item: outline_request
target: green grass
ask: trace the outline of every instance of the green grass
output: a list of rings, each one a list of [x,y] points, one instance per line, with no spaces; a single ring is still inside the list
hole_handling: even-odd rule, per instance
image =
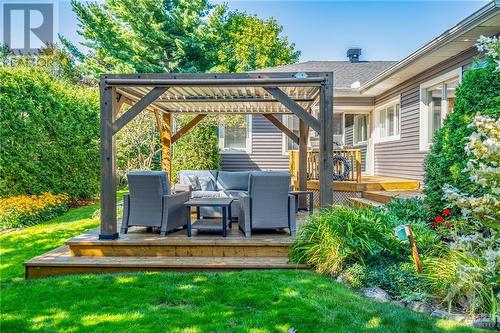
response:
[[[375,303],[334,282],[328,277],[308,271],[254,271],[219,273],[136,273],[115,275],[73,276],[23,281],[23,261],[60,245],[67,239],[97,225],[97,221],[90,219],[98,205],[93,205],[69,210],[65,215],[42,224],[0,236],[1,251],[1,332],[175,332],[247,332],[252,333],[275,332],[287,332],[292,326],[300,332],[480,332],[446,320],[439,320],[392,305]]]

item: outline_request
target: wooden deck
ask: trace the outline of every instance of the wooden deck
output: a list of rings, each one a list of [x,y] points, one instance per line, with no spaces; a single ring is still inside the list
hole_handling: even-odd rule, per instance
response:
[[[186,230],[178,230],[164,237],[155,232],[147,232],[145,228],[130,228],[128,234],[123,235],[117,240],[98,240],[98,228],[71,239],[63,246],[25,262],[26,279],[71,274],[129,272],[134,271],[209,271],[255,269],[287,269],[304,268],[308,266],[288,263],[288,247],[294,240],[284,231],[270,231],[254,232],[252,237],[246,238],[234,222],[225,239],[220,234],[200,233],[194,230],[191,238],[187,237]],[[308,216],[304,213],[299,213],[298,218],[299,227]]]
[[[360,182],[352,181],[335,181],[331,184],[334,191],[351,192],[376,191],[405,191],[418,190],[420,187],[420,182],[417,180],[404,179],[384,176],[362,176]],[[307,185],[307,190],[319,190],[319,180],[308,180]],[[293,183],[296,188],[299,184],[294,179]]]

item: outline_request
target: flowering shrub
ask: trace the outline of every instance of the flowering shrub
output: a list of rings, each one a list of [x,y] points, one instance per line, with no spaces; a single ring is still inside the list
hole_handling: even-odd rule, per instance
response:
[[[455,123],[437,137],[435,142],[440,149],[433,149],[435,159],[428,159],[427,162],[438,162],[439,153],[443,155],[450,153],[452,144],[456,150],[454,167],[462,166],[455,173],[461,177],[452,177],[435,172],[440,165],[426,164],[426,178],[432,182],[431,186],[426,185],[428,194],[442,193],[440,200],[447,207],[452,207],[451,211],[444,211],[435,217],[433,226],[439,228],[453,217],[453,228],[448,232],[447,241],[438,256],[424,258],[424,268],[431,292],[443,298],[449,306],[458,305],[472,313],[490,313],[492,317],[499,315],[498,302],[500,298],[500,149],[500,103],[498,81],[500,41],[496,38],[482,37],[478,42],[478,49],[485,52],[487,65],[475,70],[465,78],[474,78],[474,82],[467,82],[466,91],[463,84],[457,93],[457,110],[471,119],[465,125],[466,116],[462,124]],[[469,110],[462,110],[462,106],[468,106]],[[439,172],[454,171],[450,168]],[[467,103],[461,104],[467,97]],[[479,85],[482,90],[475,90]],[[463,137],[456,137],[460,132]],[[452,210],[457,216],[452,217]],[[490,85],[493,90],[485,87]],[[438,202],[433,199],[431,203]]]
[[[69,196],[65,194],[60,194],[56,195],[49,193],[44,193],[40,195],[24,195],[5,198],[0,198],[0,230],[4,230],[14,228],[27,226],[36,224],[60,215],[67,210],[69,201]]]

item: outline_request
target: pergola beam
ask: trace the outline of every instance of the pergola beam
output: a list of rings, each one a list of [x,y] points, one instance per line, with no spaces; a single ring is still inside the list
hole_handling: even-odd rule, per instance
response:
[[[267,119],[276,127],[280,130],[295,143],[299,145],[299,137],[289,129],[280,121],[273,115],[271,114],[263,114],[263,116]]]
[[[115,134],[133,119],[142,111],[146,108],[165,92],[169,88],[163,87],[155,87],[150,91],[140,100],[136,103],[125,113],[118,119],[114,122],[113,127],[113,134]]]
[[[305,121],[312,129],[319,133],[320,133],[320,125],[318,120],[313,116],[309,113],[296,102],[292,99],[284,92],[280,88],[274,87],[265,88],[264,89],[291,111],[301,119]]]
[[[295,78],[297,77],[275,78],[262,77],[260,78],[216,78],[218,77],[193,79],[187,78],[169,78],[165,79],[157,78],[108,78],[104,80],[107,86],[123,86],[146,87],[150,86],[159,87],[185,87],[183,86],[192,87],[210,86],[215,87],[272,87],[283,86],[320,87],[322,82],[324,81],[324,77],[315,76],[317,77]]]
[[[204,118],[208,115],[204,114],[200,114],[195,117],[187,124],[182,128],[177,131],[173,136],[172,139],[172,143],[174,143],[187,133],[195,126]]]

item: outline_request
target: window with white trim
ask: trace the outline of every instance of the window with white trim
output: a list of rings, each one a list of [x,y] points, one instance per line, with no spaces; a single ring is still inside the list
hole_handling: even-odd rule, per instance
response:
[[[398,140],[400,135],[400,101],[395,101],[390,103],[389,103],[380,108],[376,109],[375,115],[376,123],[376,133],[377,131],[376,139],[379,141],[383,141]]]
[[[433,139],[435,132],[440,129],[443,125],[444,120],[449,113],[453,112],[455,101],[455,93],[460,81],[461,69],[458,69],[432,80],[421,85],[420,118],[420,150],[424,151],[428,150]]]
[[[353,121],[353,144],[360,144],[366,142],[368,139],[368,115],[364,114],[365,115],[355,115]]]
[[[228,124],[223,124],[219,126],[219,147],[223,153],[251,153],[251,120],[250,115],[246,115],[241,119],[234,119],[228,122]]]
[[[283,115],[282,121],[285,126],[298,136],[299,136],[299,119],[297,116],[293,115]],[[292,150],[296,150],[298,149],[298,145],[286,135],[284,133],[283,135],[284,141],[283,151],[285,154],[289,152],[288,151]]]

